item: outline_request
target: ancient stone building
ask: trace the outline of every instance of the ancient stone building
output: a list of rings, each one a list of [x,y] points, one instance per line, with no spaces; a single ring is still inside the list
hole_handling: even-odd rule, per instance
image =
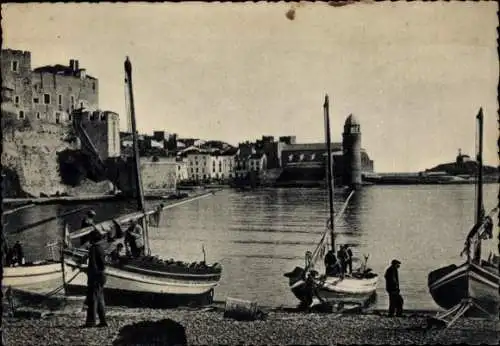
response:
[[[32,106],[32,92],[31,69],[31,56],[30,52],[17,50],[5,49],[1,49],[2,88],[10,90],[10,94],[15,111],[16,116],[20,119],[25,119],[31,116]]]
[[[79,136],[83,142],[87,139],[90,140],[89,145],[93,146],[100,159],[104,161],[109,158],[119,157],[121,153],[119,127],[119,115],[110,111],[84,111],[80,113],[75,113],[76,119],[75,119],[77,127],[81,133],[79,133]]]
[[[71,120],[71,114],[74,109],[81,108],[91,111],[99,109],[98,86],[98,80],[87,74],[85,69],[80,68],[78,60],[70,60],[69,66],[59,65],[38,67],[33,70],[32,74],[33,96],[33,111],[34,115],[37,120],[43,120],[52,123],[66,123]]]

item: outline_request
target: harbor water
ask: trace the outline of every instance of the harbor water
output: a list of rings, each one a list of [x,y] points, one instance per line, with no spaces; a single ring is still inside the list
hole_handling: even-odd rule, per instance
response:
[[[243,192],[229,189],[219,192],[213,196],[194,201],[164,211],[159,228],[150,228],[151,253],[165,259],[171,258],[188,262],[203,260],[202,245],[205,250],[207,262],[219,262],[224,266],[221,284],[216,288],[215,300],[224,300],[229,297],[255,301],[264,306],[296,306],[298,302],[289,289],[287,279],[283,274],[304,263],[306,250],[313,250],[325,230],[327,218],[327,193],[321,189],[274,189],[270,188]],[[386,308],[387,304],[383,274],[392,259],[397,257],[402,263],[400,270],[400,285],[407,309],[438,309],[427,290],[427,274],[436,267],[464,261],[460,256],[466,235],[474,221],[475,185],[414,185],[409,186],[370,186],[356,192],[345,212],[336,222],[337,244],[350,243],[355,254],[361,258],[369,254],[368,265],[380,276],[375,307]],[[9,242],[21,240],[28,260],[39,260],[49,255],[45,244],[59,239],[63,225],[61,221],[56,221],[19,233],[14,233],[18,227],[83,206],[91,206],[97,211],[97,222],[134,210],[133,203],[107,203],[65,206],[45,205],[23,210],[8,217],[7,236]],[[498,184],[489,184],[484,187],[485,208],[488,212],[497,202]],[[66,218],[72,229],[76,229],[84,212]],[[341,191],[334,196],[336,210],[339,210],[346,196]]]

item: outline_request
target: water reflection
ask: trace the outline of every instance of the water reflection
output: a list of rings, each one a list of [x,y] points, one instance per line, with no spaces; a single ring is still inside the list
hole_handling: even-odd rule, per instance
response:
[[[230,190],[223,191],[210,198],[201,199],[164,211],[160,226],[149,230],[152,253],[161,257],[187,261],[199,261],[203,259],[202,244],[209,262],[221,262],[223,266],[222,282],[216,291],[216,299],[222,300],[229,296],[258,301],[262,304],[292,306],[298,302],[290,291],[284,273],[304,264],[304,252],[313,249],[325,230],[328,212],[326,192],[322,189],[261,189],[242,193]],[[387,297],[384,290],[383,273],[393,258],[401,259],[400,280],[406,306],[410,308],[436,308],[427,290],[427,273],[434,268],[451,263],[460,263],[459,253],[466,235],[474,219],[474,188],[471,184],[450,186],[370,186],[356,192],[336,228],[337,243],[355,244],[354,252],[360,256],[369,254],[369,266],[381,276],[378,291],[377,307],[387,307]],[[40,259],[47,255],[45,244],[60,238],[62,224],[56,220],[19,234],[12,234],[19,226],[85,206],[91,207],[97,212],[96,221],[108,219],[136,209],[133,203],[107,203],[64,206],[39,206],[8,216],[7,235],[9,243],[21,239],[28,255]],[[485,185],[485,206],[488,210],[497,200],[497,185]],[[84,211],[66,218],[72,230],[78,228],[84,215]],[[346,197],[340,190],[334,197],[335,210],[339,211]]]

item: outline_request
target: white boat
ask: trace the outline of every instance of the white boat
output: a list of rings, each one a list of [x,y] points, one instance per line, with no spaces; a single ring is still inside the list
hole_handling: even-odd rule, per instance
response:
[[[13,267],[4,267],[2,286],[5,287],[19,288],[44,285],[51,283],[59,283],[60,285],[62,269],[60,262],[48,261],[31,263]]]
[[[462,316],[473,317],[492,317],[497,318],[500,305],[499,285],[500,281],[499,270],[499,256],[498,241],[500,241],[498,234],[494,237],[493,229],[499,230],[493,226],[493,220],[498,214],[498,206],[485,215],[482,197],[482,155],[483,113],[481,108],[477,116],[479,132],[479,146],[477,155],[478,169],[475,224],[469,232],[462,255],[466,255],[466,261],[458,266],[453,264],[433,270],[428,274],[428,285],[429,291],[435,302],[447,311],[439,313],[436,318],[444,322],[449,326]],[[486,252],[486,245],[493,243],[497,246],[490,246],[490,250]]]
[[[327,228],[313,254],[307,251],[305,268],[297,267],[291,272],[283,274],[289,279],[289,287],[294,294],[300,301],[302,307],[310,307],[319,303],[328,303],[339,307],[348,304],[352,304],[364,306],[368,304],[375,295],[378,279],[378,275],[370,271],[372,270],[366,267],[367,256],[365,256],[365,261],[361,267],[349,274],[335,276],[321,275],[319,277],[314,269],[316,262],[323,258],[325,252],[328,245],[328,235],[331,242],[330,249],[335,251],[335,240],[334,228],[335,222],[333,206],[333,178],[331,156],[331,147],[329,121],[329,111],[328,96],[326,96],[324,105],[325,115],[325,127],[327,150],[327,181],[329,196],[330,217]],[[352,190],[339,214],[341,216],[354,192]]]

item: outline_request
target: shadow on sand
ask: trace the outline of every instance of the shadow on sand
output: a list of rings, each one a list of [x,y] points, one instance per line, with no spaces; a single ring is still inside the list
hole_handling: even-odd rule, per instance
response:
[[[117,337],[112,344],[113,346],[132,345],[187,345],[187,339],[185,329],[181,324],[170,319],[164,319],[157,321],[143,321],[125,326],[121,328]]]

